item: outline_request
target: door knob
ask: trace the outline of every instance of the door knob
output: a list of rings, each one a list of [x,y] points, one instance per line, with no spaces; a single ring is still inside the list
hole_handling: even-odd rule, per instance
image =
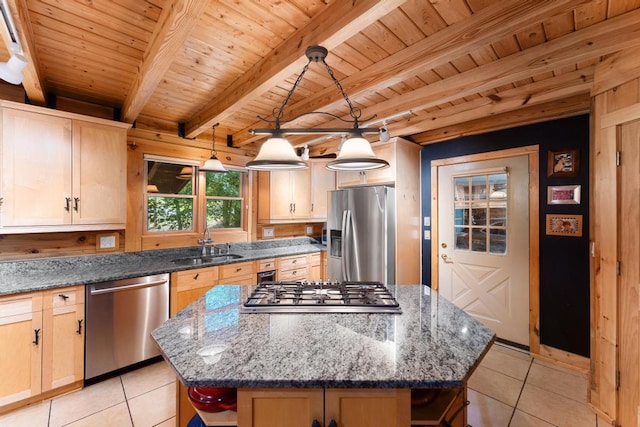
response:
[[[447,248],[447,244],[443,242],[442,244],[441,242],[441,247],[443,248]]]
[[[453,263],[453,260],[446,255],[447,254],[442,254],[441,257],[445,263]]]

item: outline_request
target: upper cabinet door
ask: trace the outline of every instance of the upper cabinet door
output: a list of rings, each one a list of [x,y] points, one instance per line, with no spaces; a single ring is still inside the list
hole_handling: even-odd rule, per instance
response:
[[[5,108],[2,112],[2,153],[1,194],[2,198],[1,221],[2,226],[45,226],[69,224],[71,220],[72,201],[71,196],[71,120],[64,118]]]
[[[292,188],[291,198],[293,203],[292,218],[295,219],[307,219],[310,217],[311,195],[310,169],[304,169],[302,170],[298,170],[290,171],[291,181],[291,190]]]
[[[326,168],[327,161],[320,162],[311,162],[311,218],[313,219],[326,221],[328,209],[328,192],[334,190],[336,185],[336,173]]]
[[[124,224],[126,220],[126,129],[99,124],[74,120],[73,127],[73,224]]]

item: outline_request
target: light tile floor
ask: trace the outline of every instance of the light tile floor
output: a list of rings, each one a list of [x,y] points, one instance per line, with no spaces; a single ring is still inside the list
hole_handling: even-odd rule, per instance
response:
[[[587,408],[587,379],[585,375],[531,358],[528,354],[495,343],[469,381],[468,399],[470,403],[468,410],[468,425],[476,427],[611,427]],[[175,427],[175,377],[164,361],[154,364],[62,396],[8,414],[0,417],[0,427],[59,427],[63,426],[80,427]]]

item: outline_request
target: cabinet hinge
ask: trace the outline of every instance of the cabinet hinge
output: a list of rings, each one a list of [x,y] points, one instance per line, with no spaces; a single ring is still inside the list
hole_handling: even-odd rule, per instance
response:
[[[620,166],[621,164],[621,153],[622,152],[618,151],[616,153],[616,166]]]
[[[616,261],[616,275],[618,275],[618,277],[621,273],[621,263],[620,261]]]

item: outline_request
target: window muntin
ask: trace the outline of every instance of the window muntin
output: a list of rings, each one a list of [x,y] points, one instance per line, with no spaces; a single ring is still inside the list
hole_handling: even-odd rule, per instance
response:
[[[194,180],[194,167],[188,165],[146,160],[147,183],[146,192],[146,231],[151,232],[161,232],[194,231],[194,215],[196,199]]]
[[[454,241],[456,250],[503,255],[507,252],[506,238],[507,234],[507,172],[479,175],[453,177],[454,201]]]

